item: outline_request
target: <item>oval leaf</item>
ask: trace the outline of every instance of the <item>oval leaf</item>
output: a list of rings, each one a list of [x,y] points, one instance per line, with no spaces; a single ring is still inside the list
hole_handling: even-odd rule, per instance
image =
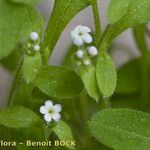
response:
[[[1,124],[8,127],[13,128],[19,128],[30,127],[40,122],[41,124],[41,120],[40,117],[29,109],[21,106],[13,106],[15,107],[6,108],[0,111],[0,124]]]
[[[26,5],[22,4],[20,5],[7,1],[1,0],[0,3],[0,26],[0,59],[4,58],[5,57],[9,54],[10,54],[21,38],[22,39],[23,39],[27,37],[31,31],[34,31],[41,32],[43,23],[42,17],[40,15],[33,7]]]
[[[69,126],[63,121],[59,121],[56,126],[56,127],[53,128],[53,129],[55,133],[58,137],[60,140],[65,141],[73,141],[72,131],[71,130]],[[74,147],[70,145],[71,146],[66,146],[69,147],[67,148],[74,149]]]
[[[107,54],[101,53],[101,54],[98,59],[96,74],[99,88],[101,93],[102,93],[104,98],[109,97],[114,93],[116,86],[117,76],[115,66],[114,66],[112,58]]]
[[[106,145],[114,149],[119,150],[149,150],[150,144],[150,125],[148,124],[150,121],[150,115],[142,112],[140,111],[128,109],[107,109],[97,113],[93,116],[91,121],[89,122],[89,126],[92,134],[101,142]]]
[[[83,84],[81,80],[78,75],[76,75],[73,71],[60,67],[42,67],[40,71],[35,79],[34,84],[44,93],[50,96],[50,97],[61,98],[69,98],[77,95],[81,92],[83,88]]]
[[[98,101],[98,100],[100,97],[100,93],[96,78],[96,70],[94,66],[87,66],[89,67],[84,68],[86,67],[83,68],[83,66],[80,70],[80,74],[85,87],[88,93],[91,97],[97,101]]]
[[[23,74],[27,82],[28,83],[32,81],[36,76],[41,66],[41,56],[39,52],[37,54],[36,52],[34,56],[30,55],[25,55],[23,66]]]

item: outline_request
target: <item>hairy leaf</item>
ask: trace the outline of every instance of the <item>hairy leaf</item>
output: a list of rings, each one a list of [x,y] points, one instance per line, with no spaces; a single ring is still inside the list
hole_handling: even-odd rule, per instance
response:
[[[104,144],[114,149],[119,150],[149,150],[150,144],[150,125],[148,124],[150,121],[150,115],[146,113],[144,113],[140,111],[128,109],[107,109],[97,113],[93,116],[91,121],[89,123],[90,130],[94,137]]]
[[[36,52],[34,56],[30,55],[25,55],[23,66],[23,74],[27,82],[28,83],[32,81],[36,76],[39,70],[40,70],[41,64],[41,56],[39,52],[37,54]]]
[[[3,109],[0,112],[0,124],[1,124],[7,127],[13,128],[17,128],[30,127],[40,122],[41,124],[41,120],[40,117],[29,109],[21,106],[13,106],[15,107],[11,107]]]
[[[31,84],[26,84],[25,80],[24,82],[20,82],[20,83],[16,90],[16,93],[15,93],[13,105],[17,105],[27,107],[29,107],[27,108],[31,107],[31,93],[33,89],[33,85]]]
[[[114,92],[115,91],[117,78],[116,71],[112,58],[107,54],[105,53],[101,53],[101,54],[98,59],[97,65],[96,76],[97,76],[97,80],[100,91],[103,95],[103,97],[110,97]]]
[[[60,67],[42,67],[40,71],[35,79],[34,84],[44,93],[52,97],[59,98],[69,98],[79,94],[82,90],[83,88],[83,84],[78,75],[76,75],[73,71]]]
[[[99,49],[104,51],[108,49],[109,45],[111,44],[113,39],[117,37],[120,33],[131,27],[147,22],[150,20],[150,15],[149,11],[150,7],[150,1],[148,0],[128,0],[128,6],[126,0],[117,0],[118,4],[116,4],[116,0],[112,0],[111,2],[110,11],[111,15],[112,16],[116,14],[119,14],[114,17],[114,18],[111,17],[111,20],[113,20],[113,24],[112,24],[109,26],[108,27],[104,33],[102,38],[99,40],[98,45]],[[126,5],[125,6],[125,8],[123,11],[122,4]],[[115,21],[117,22],[114,22]]]
[[[14,72],[16,70],[18,62],[20,57],[19,48],[15,48],[9,55],[1,60],[0,61],[0,62],[4,68],[11,72]]]
[[[129,3],[130,0],[111,0],[110,4],[109,9],[108,15],[109,23],[112,24],[116,22],[120,19],[126,14],[128,9]]]
[[[12,51],[19,41],[20,39],[24,39],[28,36],[31,31],[35,31],[39,32],[41,31],[43,22],[41,17],[33,7],[27,5],[21,4],[19,5],[6,0],[1,0],[0,3],[0,45],[0,59],[1,59],[7,56]]]
[[[98,100],[100,97],[100,93],[96,78],[96,71],[94,66],[90,66],[85,68],[82,67],[80,70],[81,77],[85,87],[88,93],[91,97],[97,101],[98,101]]]
[[[71,130],[69,126],[63,121],[59,121],[56,126],[56,127],[53,128],[53,129],[55,133],[58,137],[60,140],[65,141],[73,141],[72,131]],[[71,145],[66,146],[71,149],[73,149],[75,148]]]

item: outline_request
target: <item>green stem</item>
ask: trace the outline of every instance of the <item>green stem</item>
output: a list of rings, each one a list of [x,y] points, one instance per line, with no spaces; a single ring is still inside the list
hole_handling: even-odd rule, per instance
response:
[[[8,106],[12,106],[14,98],[15,92],[21,79],[22,75],[22,70],[23,58],[21,58],[20,63],[19,62],[18,67],[15,75],[14,78],[10,91],[7,103]]]
[[[46,50],[48,49],[42,48],[41,51],[41,57],[43,66],[47,66],[48,64],[49,59],[47,55],[46,54]]]
[[[97,0],[93,0],[95,1],[92,1],[92,6],[94,18],[95,27],[95,31],[96,41],[98,41],[99,37],[101,37],[102,32],[101,31],[101,24],[99,12]]]
[[[90,143],[91,142],[90,135],[88,131],[89,131],[87,123],[89,119],[88,112],[89,112],[88,109],[88,103],[85,92],[84,91],[79,95],[80,101],[80,111],[82,112],[80,112],[82,116],[81,120],[82,122],[82,131],[83,135],[82,133],[83,137],[83,140],[82,141],[84,146],[87,147],[87,142]]]
[[[85,97],[84,93],[81,93],[79,96],[80,100],[80,104],[81,110],[82,120],[85,125],[86,123],[87,119],[88,121],[88,117],[87,112],[88,114],[87,107],[87,99]]]
[[[144,103],[144,105],[149,105],[149,68],[148,64],[149,58],[148,59],[149,53],[148,48],[146,43],[145,36],[145,24],[143,24],[137,27],[133,30],[134,32],[135,40],[137,44],[137,46],[141,52],[142,56],[141,61],[141,75],[142,79],[141,84],[141,95],[142,103]]]
[[[49,136],[52,134],[53,130],[52,131],[53,126],[45,125],[44,127],[45,139],[45,140],[49,140]]]
[[[105,98],[104,100],[103,98],[103,106],[104,110],[106,108],[111,108],[110,98],[109,100],[109,98]]]
[[[144,57],[142,57],[141,60],[141,75],[142,79],[141,86],[142,87],[141,94],[142,101],[146,107],[147,106],[149,105],[149,75],[148,64],[146,62]]]

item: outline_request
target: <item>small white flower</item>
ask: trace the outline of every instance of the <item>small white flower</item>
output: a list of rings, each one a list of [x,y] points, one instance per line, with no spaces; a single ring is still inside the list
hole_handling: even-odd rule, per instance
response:
[[[91,31],[91,29],[85,26],[79,25],[75,28],[75,29],[71,31],[71,37],[72,39],[74,44],[78,46],[80,46],[84,44],[85,43],[91,43],[93,40],[90,34],[89,34]]]
[[[81,50],[79,50],[76,52],[76,56],[79,58],[83,58],[84,54],[85,53]]]
[[[30,39],[31,41],[35,41],[38,40],[39,36],[37,32],[31,32],[30,35]]]
[[[85,59],[84,61],[83,59],[83,64],[87,66],[89,66],[91,64],[91,60],[89,59]]]
[[[33,47],[34,51],[38,51],[37,52],[40,50],[40,46],[38,45],[34,45]]]
[[[88,53],[92,56],[96,56],[98,53],[98,51],[96,47],[94,46],[90,46],[88,49]]]
[[[48,100],[49,101],[46,101],[44,106],[41,106],[39,112],[40,110],[40,113],[44,115],[44,117],[45,121],[49,123],[53,121],[52,120],[56,121],[57,123],[59,121],[61,117],[60,113],[62,109],[61,105],[59,104],[53,105],[52,101]]]

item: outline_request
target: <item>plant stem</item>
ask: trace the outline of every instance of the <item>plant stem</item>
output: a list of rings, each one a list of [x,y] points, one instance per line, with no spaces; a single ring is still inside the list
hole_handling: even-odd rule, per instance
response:
[[[88,115],[89,112],[88,107],[88,103],[86,95],[84,91],[82,93],[81,92],[79,96],[80,100],[80,110],[81,108],[80,112],[82,116],[81,120],[82,122],[82,127],[81,125],[82,129],[83,141],[82,141],[84,146],[86,147],[87,146],[87,142],[90,143],[91,142],[90,135],[88,131],[89,131],[87,123],[89,119],[89,113]]]
[[[144,55],[141,59],[141,74],[142,80],[141,84],[142,88],[141,93],[142,101],[146,107],[147,106],[149,105],[149,74],[148,65],[146,61],[145,62],[145,58]]]
[[[8,106],[12,106],[14,98],[15,92],[21,79],[22,74],[22,70],[23,58],[21,58],[19,63],[18,66],[17,70],[16,71],[12,85],[10,91],[7,103]]]
[[[103,109],[110,108],[111,108],[111,104],[109,98],[105,98],[104,100],[103,98]]]
[[[149,70],[148,72],[149,68],[148,64],[149,58],[148,59],[149,53],[145,38],[145,24],[143,24],[137,27],[132,31],[134,31],[135,41],[136,39],[137,46],[141,52],[142,56],[141,61],[141,75],[142,79],[141,84],[141,95],[142,101],[146,107],[147,106],[149,105]]]
[[[95,30],[96,41],[98,41],[99,37],[101,37],[101,33],[102,35],[101,30],[101,23],[100,18],[98,5],[97,0],[93,0],[92,3],[93,14],[94,16]]]
[[[43,66],[47,66],[48,64],[49,58],[46,54],[47,50],[47,47],[45,50],[44,46],[42,49],[41,47],[41,54],[42,64]]]

